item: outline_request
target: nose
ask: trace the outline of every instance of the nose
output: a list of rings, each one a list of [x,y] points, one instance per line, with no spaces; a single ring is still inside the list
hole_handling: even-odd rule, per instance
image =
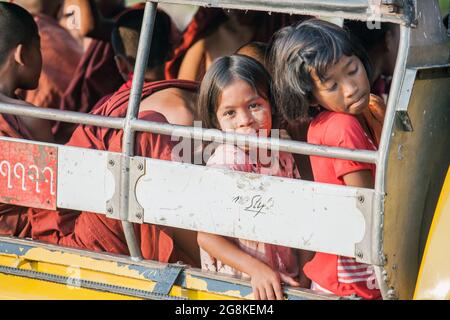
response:
[[[241,128],[249,127],[254,123],[254,119],[252,115],[249,110],[245,110],[247,111],[243,111],[239,114],[238,121],[238,127]]]
[[[356,82],[352,80],[350,80],[346,82],[344,86],[344,93],[347,98],[353,98],[358,91],[358,86]]]

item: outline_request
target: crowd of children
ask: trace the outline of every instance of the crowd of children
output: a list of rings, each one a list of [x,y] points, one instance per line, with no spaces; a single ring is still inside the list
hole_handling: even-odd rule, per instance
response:
[[[388,94],[387,78],[392,75],[398,41],[398,30],[391,24],[378,35],[378,43],[362,41],[370,34],[361,24],[349,23],[346,28],[313,18],[264,15],[269,30],[256,30],[254,22],[260,14],[244,14],[234,11],[225,15],[222,11],[201,9],[183,34],[179,35],[167,14],[158,10],[139,114],[139,119],[190,126],[198,119],[207,127],[229,132],[269,137],[274,129],[283,130],[282,138],[303,140],[313,144],[354,149],[376,150],[379,143],[385,108],[383,99],[375,95]],[[125,8],[123,1],[109,1],[115,10],[102,13],[114,20],[112,25],[106,23],[98,40],[94,40],[84,49],[79,38],[56,23],[56,5],[63,6],[62,1],[24,0],[16,3],[0,2],[0,30],[10,30],[0,33],[0,101],[20,105],[57,108],[107,116],[124,117],[128,106],[143,14],[143,7]],[[355,295],[368,299],[379,299],[380,295],[372,268],[348,257],[311,252],[257,242],[146,224],[136,225],[134,229],[144,258],[164,262],[182,261],[204,269],[248,278],[251,282],[255,299],[283,299],[282,284],[306,288],[342,296]],[[94,213],[65,210],[53,211],[0,204],[0,234],[35,239],[61,245],[120,254],[129,254],[121,222]],[[353,161],[312,156],[299,158],[285,152],[266,152],[265,161],[249,148],[224,144],[216,146],[212,156],[204,162],[210,167],[373,189],[375,165]],[[121,152],[123,131],[82,125],[61,131],[61,125],[44,120],[0,114],[0,136],[51,142],[55,141],[72,146]],[[138,133],[135,142],[136,155],[171,161],[173,143],[170,137],[151,133]],[[100,1],[98,9],[91,1],[78,0],[97,18],[108,1]],[[206,20],[218,25],[206,32]],[[60,44],[49,32],[59,39],[71,38]],[[104,37],[106,30],[112,35],[110,40]],[[56,54],[63,62],[53,61]]]

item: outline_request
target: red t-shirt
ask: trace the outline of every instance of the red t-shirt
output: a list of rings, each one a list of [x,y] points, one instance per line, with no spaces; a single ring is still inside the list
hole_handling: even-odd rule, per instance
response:
[[[317,252],[312,260],[305,265],[304,272],[318,286],[337,295],[342,296],[356,295],[366,299],[377,299],[381,296],[377,285],[373,267],[365,264],[358,263],[355,259]],[[354,149],[371,150],[376,150],[376,146],[364,130],[356,117],[348,114],[325,111],[319,114],[312,122],[308,131],[307,142],[313,144]],[[325,183],[344,185],[343,176],[352,172],[364,170],[369,170],[375,175],[375,165],[348,160],[311,156],[311,164],[315,181]]]

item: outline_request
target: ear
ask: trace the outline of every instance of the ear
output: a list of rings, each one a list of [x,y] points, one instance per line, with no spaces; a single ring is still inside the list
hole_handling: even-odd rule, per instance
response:
[[[127,59],[122,56],[118,55],[117,54],[114,58],[116,63],[117,68],[119,72],[125,81],[128,81],[129,74],[133,71],[133,69],[131,65],[127,60]]]
[[[17,63],[21,66],[23,66],[25,65],[24,61],[25,61],[24,57],[24,53],[25,49],[23,45],[21,44],[19,44],[16,48],[14,53],[14,57],[16,62]]]

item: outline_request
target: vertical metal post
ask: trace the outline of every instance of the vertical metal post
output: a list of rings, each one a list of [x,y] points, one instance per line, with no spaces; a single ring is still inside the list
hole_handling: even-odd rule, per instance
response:
[[[157,9],[157,3],[147,1],[143,21],[134,72],[134,75],[127,113],[125,122],[123,139],[122,144],[122,153],[123,157],[121,174],[120,217],[122,221],[123,228],[131,258],[135,260],[142,259],[139,245],[136,239],[132,223],[128,222],[128,215],[135,213],[128,212],[129,204],[129,182],[130,157],[134,155],[135,133],[131,125],[131,121],[137,118],[139,111],[146,69],[148,61]]]
[[[373,222],[373,245],[372,252],[377,255],[378,260],[383,264],[383,257],[384,253],[383,246],[384,204],[386,189],[386,169],[391,135],[393,130],[396,113],[396,108],[400,95],[408,58],[410,41],[410,28],[405,26],[400,26],[400,35],[399,48],[387,108],[378,153],[378,157],[375,182],[375,191],[374,206],[372,211],[374,215]],[[394,295],[384,280],[383,273],[383,266],[375,266],[375,270],[383,299],[392,299]]]

